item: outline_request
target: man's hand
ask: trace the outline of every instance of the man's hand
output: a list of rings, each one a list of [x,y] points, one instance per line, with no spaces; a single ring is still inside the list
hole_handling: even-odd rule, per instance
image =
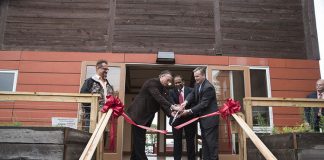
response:
[[[172,117],[176,118],[178,117],[175,117],[177,112],[178,111],[172,111],[171,114]]]
[[[324,92],[322,91],[320,91],[320,97],[319,95],[318,99],[324,99]]]
[[[171,108],[173,111],[182,111],[184,108],[181,107],[181,105],[172,105]]]
[[[180,117],[186,116],[192,114],[192,113],[188,108],[187,110],[183,110],[179,116]]]
[[[180,106],[184,109],[188,102],[189,101],[184,101]]]

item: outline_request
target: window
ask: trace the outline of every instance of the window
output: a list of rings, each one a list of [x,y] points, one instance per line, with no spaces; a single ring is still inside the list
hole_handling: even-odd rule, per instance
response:
[[[252,98],[253,97],[271,97],[270,80],[269,75],[269,71],[268,67],[251,67],[250,70],[251,91]],[[259,107],[255,106],[252,111],[253,117],[253,130],[258,133],[271,133],[273,124],[272,111],[272,107]]]
[[[18,71],[16,70],[0,70],[0,91],[12,91],[12,92],[16,91],[16,87]]]
[[[120,75],[119,77],[121,70],[120,72],[120,67],[110,66],[109,65],[109,70],[107,75],[107,79],[110,84],[114,87],[114,91],[118,93],[119,93],[120,83]],[[96,74],[96,69],[95,65],[90,65],[86,66],[86,75],[85,79],[89,78]],[[116,95],[118,95],[117,93]]]

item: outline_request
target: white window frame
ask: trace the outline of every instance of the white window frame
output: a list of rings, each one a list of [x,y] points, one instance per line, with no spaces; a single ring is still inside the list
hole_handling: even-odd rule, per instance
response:
[[[18,70],[4,70],[0,69],[0,73],[14,73],[14,79],[13,83],[12,92],[15,92],[16,90],[17,82],[18,74]]]
[[[272,133],[273,127],[273,111],[272,106],[269,106],[269,120],[270,126],[264,127],[257,126],[253,126],[253,131],[257,133]],[[272,97],[271,90],[271,85],[270,76],[269,67],[267,66],[253,66],[248,68],[251,70],[265,70],[266,72],[267,89],[267,93],[269,99],[270,98]],[[252,89],[251,87],[251,91],[252,93]]]

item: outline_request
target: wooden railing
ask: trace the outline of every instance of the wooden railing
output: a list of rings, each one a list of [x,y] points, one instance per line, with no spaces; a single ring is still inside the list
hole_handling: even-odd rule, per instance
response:
[[[98,111],[98,99],[99,95],[97,94],[88,94],[68,93],[58,93],[38,92],[0,92],[0,102],[3,101],[21,101],[42,102],[57,102],[78,103],[90,103],[91,105],[90,120],[90,125],[89,132],[91,133],[95,130],[97,121]]]
[[[297,98],[271,98],[249,97],[245,97],[244,100],[244,107],[245,115],[241,114],[233,114],[233,116],[239,126],[240,126],[238,132],[240,138],[239,146],[240,154],[239,159],[247,159],[247,149],[245,137],[249,137],[257,147],[262,154],[268,159],[276,159],[266,147],[252,131],[253,123],[252,118],[252,107],[257,106],[288,107],[324,107],[324,100],[315,99]],[[88,145],[85,150],[87,154],[82,156],[91,158],[102,134],[104,128],[108,122],[108,120],[111,115],[111,111],[103,115],[102,119],[99,120],[97,128],[96,127],[97,120],[98,116],[98,99],[99,95],[70,93],[57,93],[35,92],[0,92],[0,101],[23,101],[46,102],[57,102],[80,103],[91,103],[90,124],[90,132],[92,133],[95,131],[96,136],[93,136],[90,140]],[[244,118],[246,119],[246,123],[244,122]]]
[[[246,121],[247,123],[250,127],[251,129],[253,126],[253,122],[252,107],[258,106],[262,106],[281,107],[296,107],[300,108],[309,107],[324,107],[324,99],[320,99],[300,98],[272,98],[254,97],[248,97],[244,98],[244,105]]]
[[[324,107],[324,99],[320,99],[300,98],[273,98],[253,97],[245,97],[244,100],[244,106],[246,121],[248,128],[253,128],[253,119],[252,108],[258,106],[283,107],[293,107],[298,108],[311,107]],[[246,142],[244,138],[244,142],[242,142],[244,145],[244,160],[247,160]],[[265,157],[267,153],[263,154],[261,149],[260,151],[260,148],[259,150]]]

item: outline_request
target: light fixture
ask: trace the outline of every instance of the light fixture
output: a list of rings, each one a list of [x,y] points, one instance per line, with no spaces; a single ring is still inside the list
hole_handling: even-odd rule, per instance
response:
[[[156,63],[165,64],[174,64],[175,62],[175,57],[174,52],[167,52],[159,51],[157,56]]]

